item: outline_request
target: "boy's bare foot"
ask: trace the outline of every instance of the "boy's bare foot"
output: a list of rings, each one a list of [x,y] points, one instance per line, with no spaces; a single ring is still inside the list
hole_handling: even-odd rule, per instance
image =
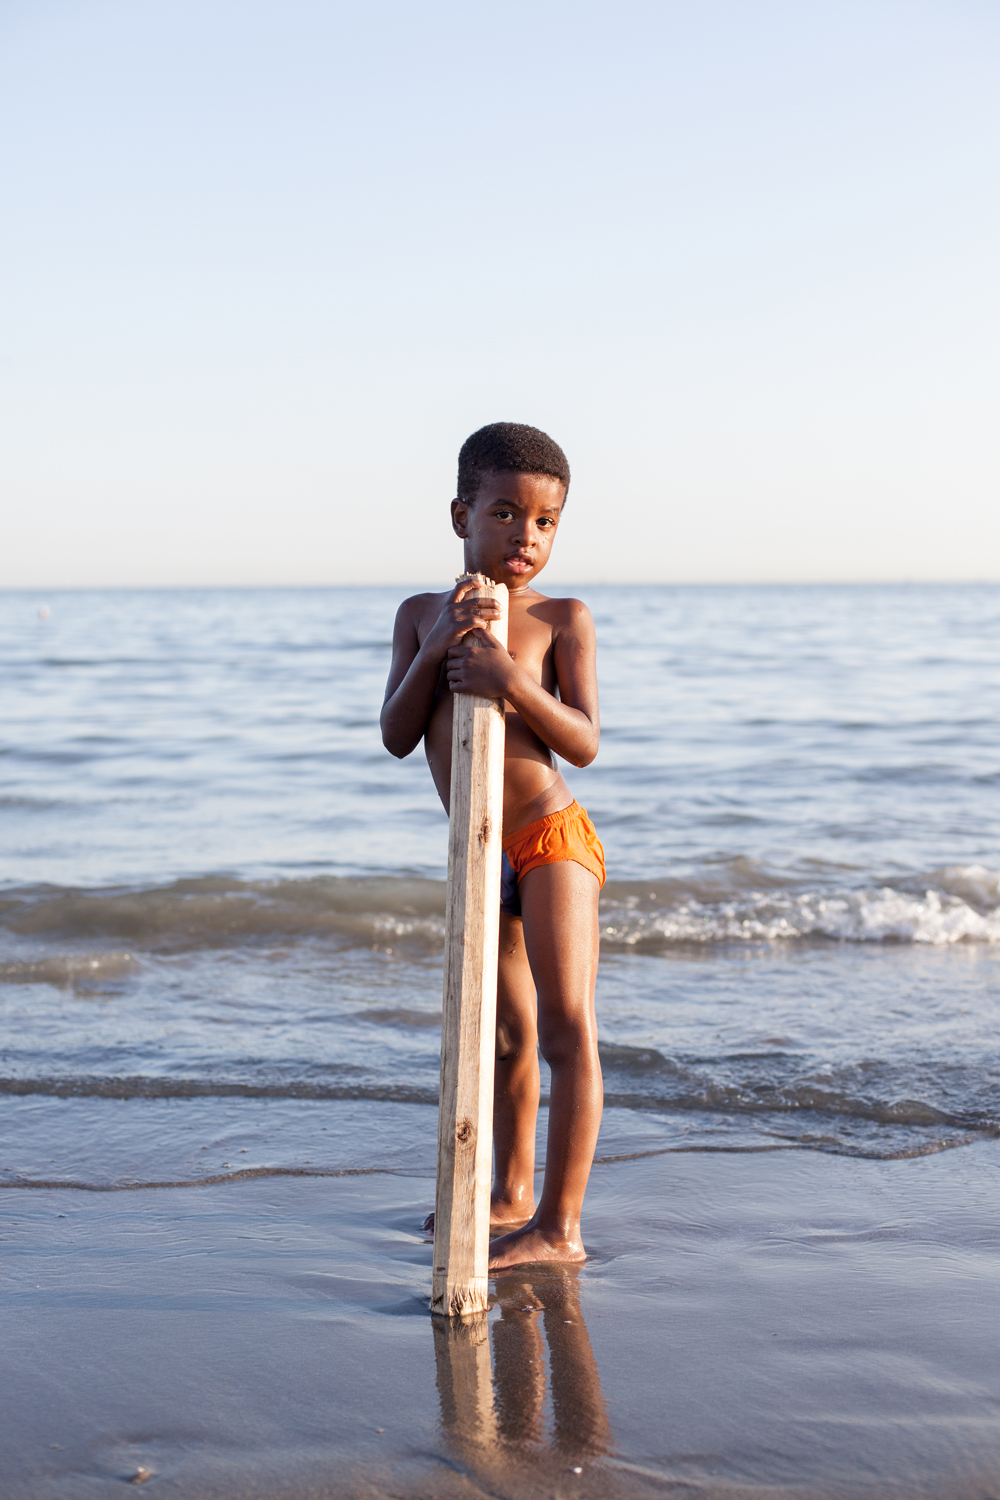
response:
[[[493,1241],[490,1247],[489,1269],[491,1273],[522,1264],[543,1262],[579,1263],[586,1260],[586,1252],[578,1236],[572,1237],[545,1231],[530,1222],[523,1227],[505,1234]]]
[[[491,1235],[495,1233],[503,1233],[526,1224],[534,1212],[534,1206],[505,1209],[497,1205],[491,1205],[490,1226]],[[435,1216],[433,1210],[423,1222],[422,1229],[428,1233],[433,1233]]]

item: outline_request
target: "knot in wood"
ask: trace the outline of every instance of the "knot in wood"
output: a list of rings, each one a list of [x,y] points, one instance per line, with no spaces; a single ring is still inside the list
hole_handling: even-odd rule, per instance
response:
[[[479,834],[480,841],[484,846],[488,844],[491,831],[491,825],[488,817],[484,817]]]
[[[470,1120],[462,1120],[456,1128],[456,1139],[459,1144],[464,1145],[468,1143],[474,1134],[474,1128]]]

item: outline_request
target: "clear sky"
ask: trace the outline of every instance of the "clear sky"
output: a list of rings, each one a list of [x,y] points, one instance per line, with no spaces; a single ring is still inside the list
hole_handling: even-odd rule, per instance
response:
[[[1,585],[440,582],[462,562],[446,516],[458,446],[471,429],[500,418],[542,425],[566,448],[575,476],[550,575],[555,580],[644,580],[1000,578],[1000,9],[994,0],[509,0],[505,5],[441,0],[0,0]]]

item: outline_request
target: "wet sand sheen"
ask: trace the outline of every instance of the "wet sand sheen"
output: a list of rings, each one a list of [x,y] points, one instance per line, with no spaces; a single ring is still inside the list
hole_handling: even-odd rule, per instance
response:
[[[678,1155],[597,1166],[585,1224],[593,1259],[579,1271],[529,1269],[498,1279],[492,1313],[472,1326],[451,1328],[428,1316],[430,1249],[418,1227],[431,1190],[427,1179],[396,1176],[251,1181],[101,1196],[60,1189],[5,1189],[2,1199],[9,1274],[4,1302],[4,1500],[119,1495],[122,1483],[148,1472],[151,1492],[188,1497],[662,1495],[984,1497],[1000,1484],[998,1308],[997,1147],[989,1142],[915,1160],[868,1162],[795,1151],[761,1155]]]

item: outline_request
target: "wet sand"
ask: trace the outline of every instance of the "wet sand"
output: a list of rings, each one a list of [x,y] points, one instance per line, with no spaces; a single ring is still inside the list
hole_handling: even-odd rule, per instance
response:
[[[582,1496],[989,1497],[1000,1494],[1000,1150],[992,1141],[916,1160],[868,1161],[796,1151],[745,1154],[671,1153],[596,1166],[585,1225],[592,1260],[578,1272],[533,1268],[499,1279],[490,1316],[468,1327],[443,1325],[429,1316],[430,1247],[418,1227],[433,1194],[429,1179],[396,1175],[256,1179],[193,1187],[96,1193],[65,1189],[4,1189],[0,1207],[5,1256],[1,1492],[5,1500],[118,1496],[130,1480],[151,1495],[202,1497]]]

